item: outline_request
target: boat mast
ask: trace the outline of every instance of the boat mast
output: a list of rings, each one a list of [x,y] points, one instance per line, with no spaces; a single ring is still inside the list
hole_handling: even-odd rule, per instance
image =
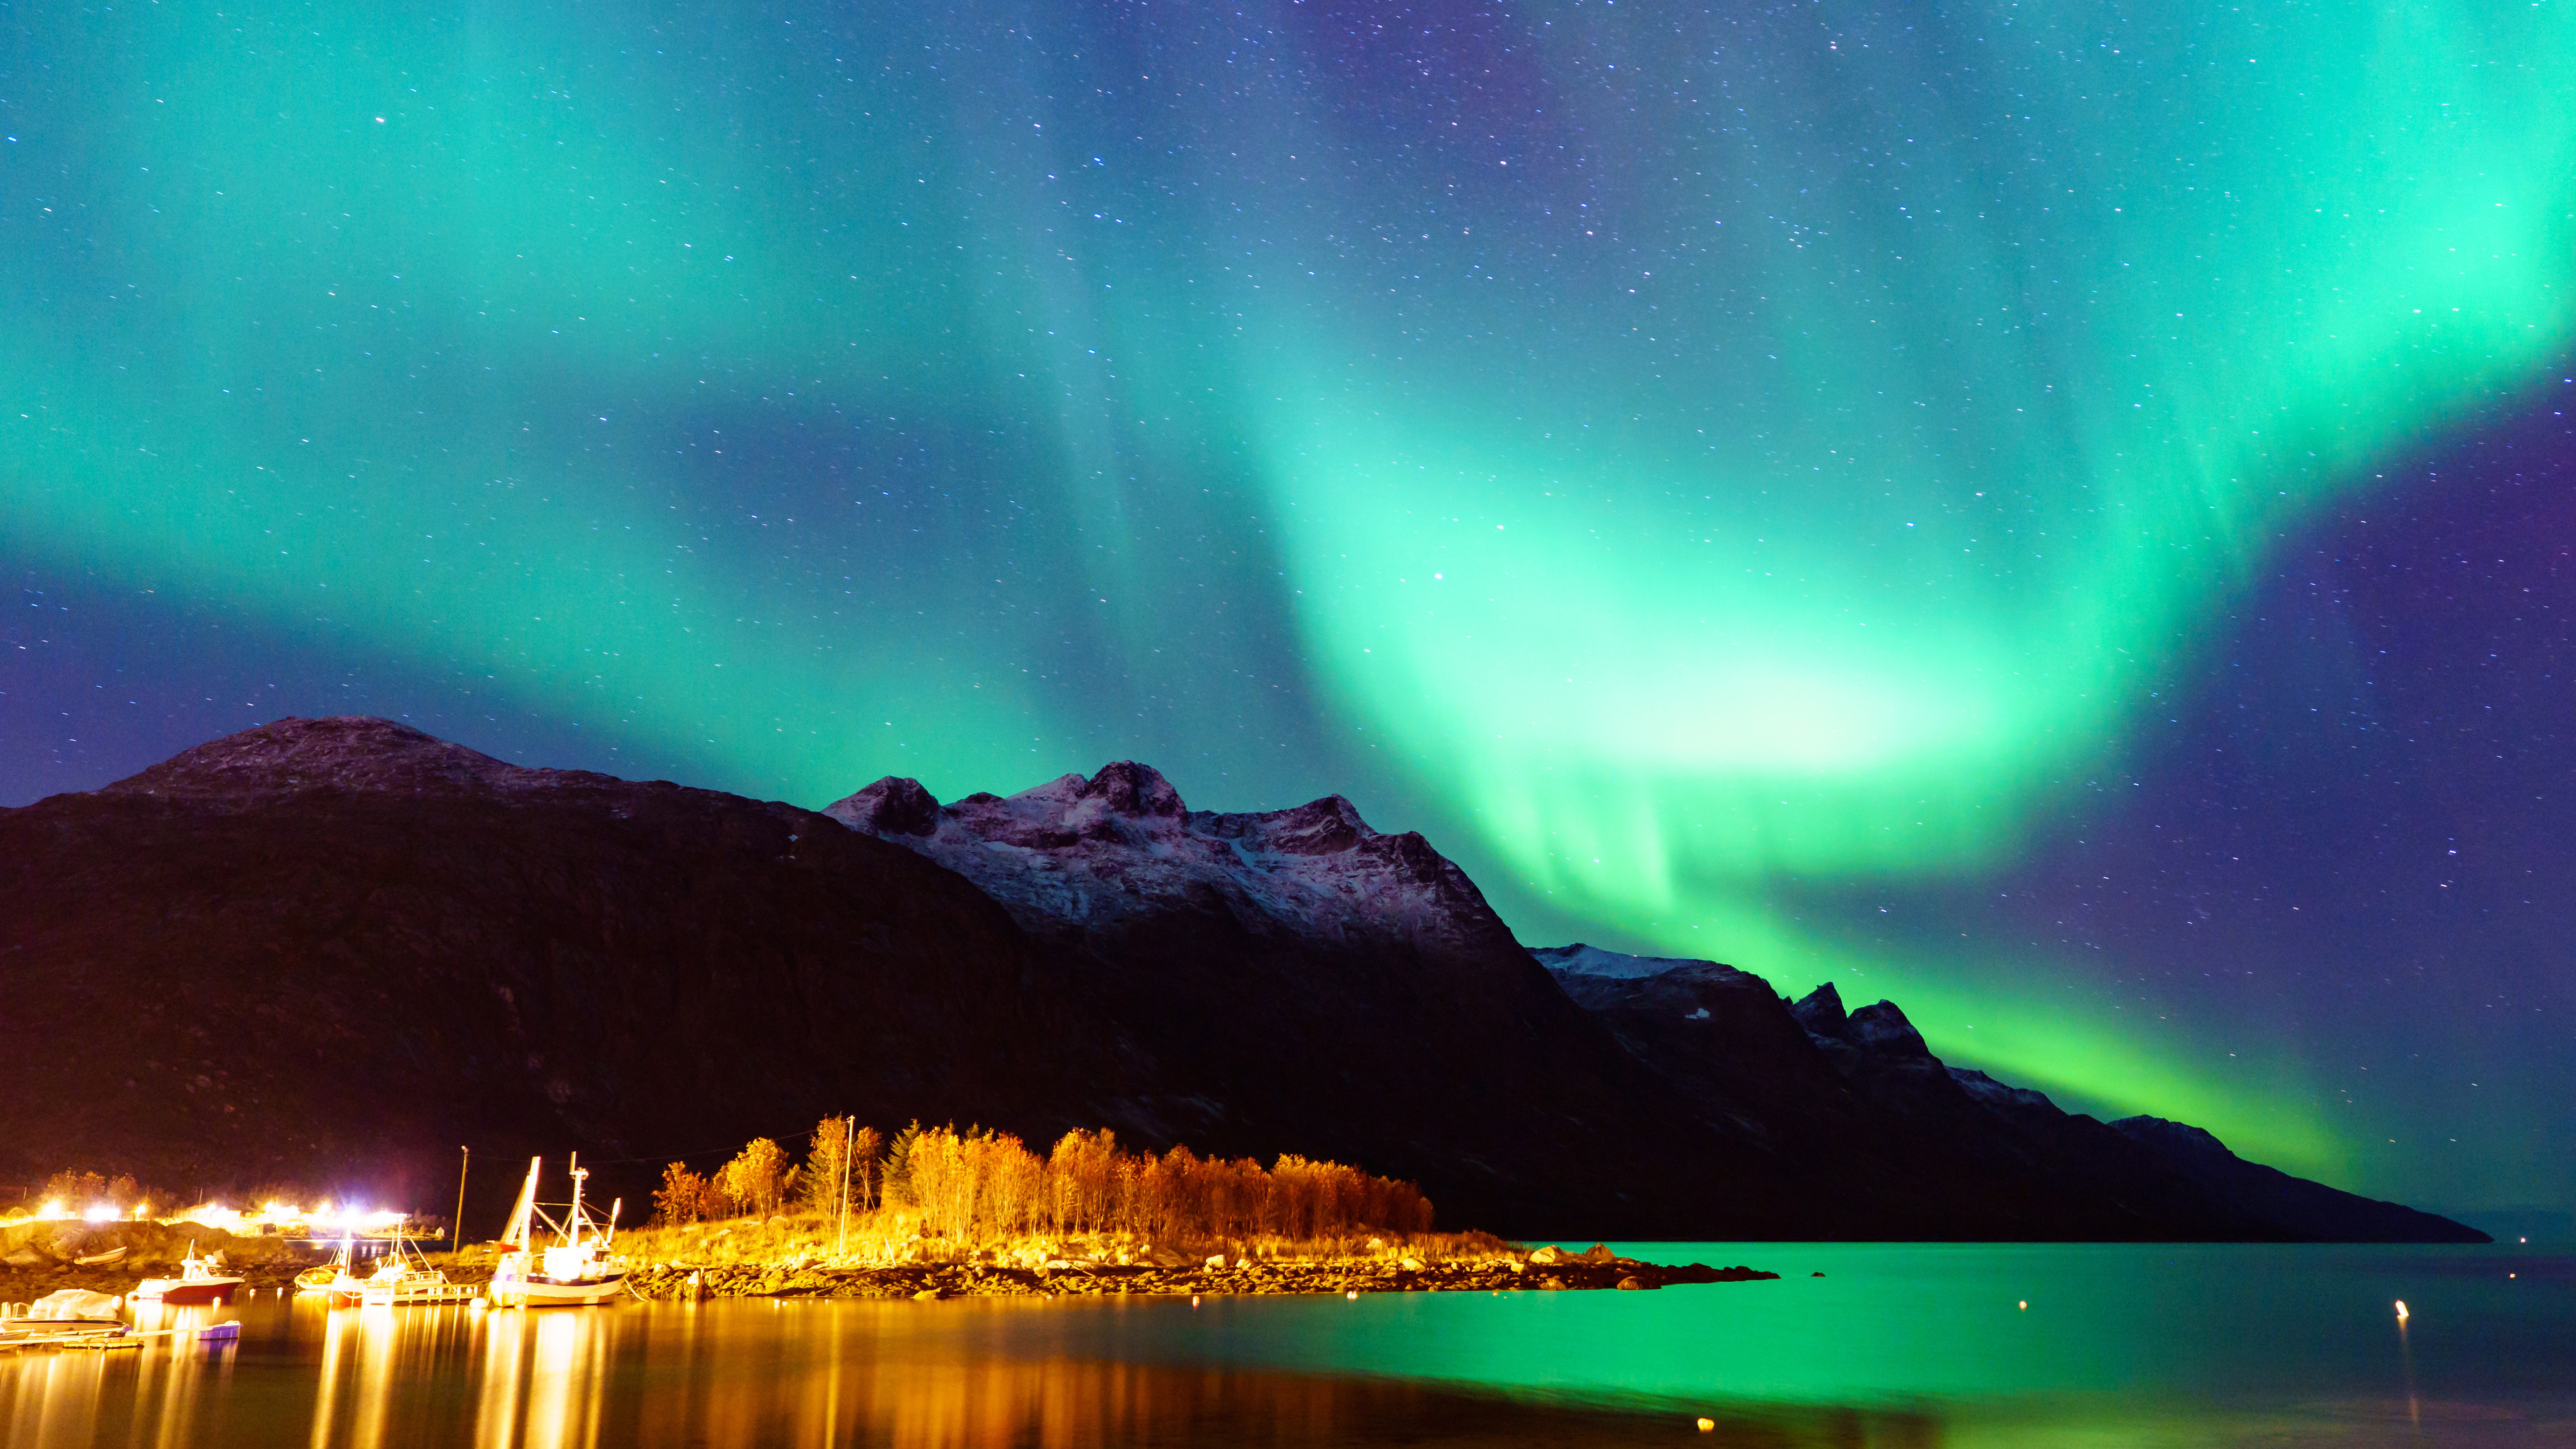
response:
[[[573,1184],[571,1205],[566,1225],[568,1245],[577,1247],[580,1243],[583,1218],[581,1203],[582,1185],[587,1175],[587,1171],[578,1167],[578,1155],[576,1151],[568,1156]]]
[[[532,1157],[529,1172],[511,1216],[510,1223],[503,1241],[504,1248],[514,1246],[524,1251],[530,1248],[530,1218],[533,1213],[541,1168],[542,1158]]]

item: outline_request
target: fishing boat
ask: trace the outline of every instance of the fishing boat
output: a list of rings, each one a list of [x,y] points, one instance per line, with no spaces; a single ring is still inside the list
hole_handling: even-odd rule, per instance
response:
[[[356,1303],[367,1307],[440,1305],[470,1302],[483,1294],[480,1287],[450,1282],[443,1271],[430,1266],[417,1247],[402,1239],[395,1239],[388,1251],[378,1258],[369,1277],[333,1283],[334,1303]]]
[[[293,1283],[298,1292],[336,1292],[345,1284],[353,1285],[358,1281],[352,1271],[352,1241],[344,1237],[332,1262],[305,1268],[295,1276]]]
[[[537,1199],[543,1159],[534,1158],[501,1244],[504,1252],[489,1291],[492,1301],[503,1306],[532,1307],[602,1304],[623,1293],[627,1271],[626,1259],[608,1254],[623,1199],[615,1201],[605,1228],[590,1216],[582,1202],[582,1188],[588,1172],[578,1167],[576,1153],[571,1158],[572,1193],[560,1219],[548,1214]]]
[[[200,1259],[192,1239],[188,1254],[183,1258],[181,1275],[175,1278],[158,1277],[145,1279],[132,1290],[130,1297],[137,1300],[155,1300],[168,1304],[228,1303],[244,1281],[241,1276],[224,1273],[221,1253]]]

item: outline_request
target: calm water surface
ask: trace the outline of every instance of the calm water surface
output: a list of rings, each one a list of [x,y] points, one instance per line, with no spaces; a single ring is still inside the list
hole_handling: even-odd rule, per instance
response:
[[[1185,1300],[971,1300],[924,1304],[745,1301],[542,1311],[358,1310],[263,1298],[226,1310],[165,1310],[172,1324],[238,1316],[243,1339],[226,1349],[167,1339],[144,1351],[0,1354],[0,1442],[13,1449],[167,1446],[506,1446],[1405,1444],[2047,1445],[2576,1444],[2576,1254],[2541,1249],[1627,1244],[1634,1256],[1770,1267],[1783,1281],[1634,1293],[1434,1294]]]

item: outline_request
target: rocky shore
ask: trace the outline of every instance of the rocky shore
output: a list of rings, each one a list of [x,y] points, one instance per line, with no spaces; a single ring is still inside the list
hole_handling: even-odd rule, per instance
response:
[[[922,1263],[888,1267],[841,1266],[818,1261],[704,1266],[657,1264],[635,1269],[628,1282],[638,1297],[653,1300],[741,1297],[892,1298],[924,1299],[1003,1296],[1161,1296],[1391,1293],[1420,1291],[1651,1290],[1678,1285],[1775,1279],[1780,1275],[1743,1266],[1657,1265],[1617,1256],[1598,1246],[1584,1254],[1543,1247],[1535,1254],[1433,1262],[1411,1259],[1254,1260],[1186,1267],[1102,1264],[1020,1268],[987,1263]]]
[[[226,1271],[243,1277],[245,1289],[285,1290],[303,1268],[328,1260],[328,1254],[272,1237],[238,1236],[202,1224],[123,1220],[100,1223],[0,1219],[0,1303],[31,1302],[51,1292],[74,1288],[123,1296],[146,1278],[177,1274],[182,1258],[193,1251],[220,1257]],[[110,1264],[80,1264],[77,1258],[121,1251],[122,1259]]]
[[[1615,1255],[1603,1244],[1580,1252],[1553,1245],[1528,1250],[1483,1237],[1490,1250],[1415,1255],[1404,1247],[1306,1257],[1220,1254],[1200,1259],[1153,1247],[1121,1247],[1069,1258],[1026,1249],[1015,1259],[989,1250],[967,1254],[967,1261],[935,1261],[913,1253],[909,1261],[835,1259],[807,1249],[740,1257],[718,1237],[689,1244],[657,1243],[648,1231],[633,1256],[628,1285],[637,1298],[662,1301],[744,1298],[932,1299],[1003,1296],[1176,1296],[1657,1289],[1678,1285],[1774,1279],[1779,1275],[1743,1266],[1659,1265]],[[0,1303],[30,1302],[61,1289],[76,1288],[117,1295],[130,1293],[142,1279],[175,1271],[153,1224],[124,1224],[42,1244],[42,1248],[96,1249],[108,1238],[130,1240],[138,1250],[125,1263],[83,1266],[28,1242],[0,1258]],[[326,1254],[294,1250],[275,1240],[230,1238],[208,1233],[252,1291],[290,1292],[297,1271],[328,1260]],[[462,1255],[431,1253],[426,1261],[457,1284],[487,1283],[495,1262],[488,1248]]]
[[[63,1265],[29,1268],[0,1267],[0,1303],[31,1302],[57,1290],[74,1288],[116,1295],[128,1294],[145,1278],[174,1275],[178,1270],[172,1265],[156,1265],[137,1268]],[[236,1265],[228,1270],[244,1278],[244,1287],[267,1292],[290,1290],[296,1273],[322,1258]]]

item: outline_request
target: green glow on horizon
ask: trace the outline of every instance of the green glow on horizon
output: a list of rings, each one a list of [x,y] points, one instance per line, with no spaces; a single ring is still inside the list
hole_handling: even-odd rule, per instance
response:
[[[2016,860],[2050,791],[2119,752],[2127,726],[2282,528],[2374,485],[2379,466],[2576,345],[2576,24],[2564,7],[2450,4],[2152,15],[2055,3],[1954,12],[1815,8],[1830,45],[1708,14],[1530,13],[1512,52],[1537,78],[1493,112],[1490,147],[1459,125],[1402,133],[1339,71],[1307,85],[1289,49],[1240,46],[1222,16],[1153,19],[1154,71],[1039,46],[1018,13],[766,16],[546,16],[324,6],[306,24],[136,13],[103,38],[55,21],[17,43],[53,54],[64,93],[12,116],[0,187],[0,533],[25,555],[106,567],[165,592],[242,601],[278,630],[336,628],[701,766],[700,783],[819,805],[892,769],[949,794],[1017,786],[1131,751],[1150,708],[1247,790],[1305,777],[1227,731],[1271,657],[1218,660],[1171,694],[1173,625],[1227,586],[1273,594],[1326,723],[1378,747],[1416,805],[1474,822],[1480,851],[1575,915],[1754,969],[1882,978],[1945,1052],[2086,1100],[2200,1121],[2240,1148],[2324,1171],[2343,1158],[2293,1059],[2223,1070],[2189,1029],[2149,1030],[1961,962],[1877,962],[1781,915],[1781,882],[1968,879]],[[899,413],[936,441],[1027,435],[994,473],[901,473],[916,494],[1030,509],[1024,556],[896,558],[861,508],[932,445],[819,481],[790,462],[730,473],[673,441],[693,409],[710,428],[786,419],[839,439]],[[1219,514],[1278,551],[1218,566],[1190,555]]]
[[[2322,1095],[2296,1057],[2255,1041],[2239,1041],[2237,1056],[2198,1041],[2182,1026],[2048,988],[2065,964],[2018,954],[1988,960],[1948,959],[1922,952],[1898,961],[1883,951],[1832,941],[1760,907],[1732,908],[1722,903],[1706,907],[1698,930],[1650,927],[1644,934],[1666,955],[1707,956],[1718,942],[1728,963],[1758,975],[1792,998],[1830,980],[1853,1009],[1880,998],[1895,1001],[1948,1064],[1985,1071],[2010,1084],[2048,1092],[2064,1110],[2112,1118],[2143,1114],[2183,1121],[2210,1131],[2241,1156],[2332,1183],[2348,1182],[2353,1163],[2348,1143],[2318,1108]]]

